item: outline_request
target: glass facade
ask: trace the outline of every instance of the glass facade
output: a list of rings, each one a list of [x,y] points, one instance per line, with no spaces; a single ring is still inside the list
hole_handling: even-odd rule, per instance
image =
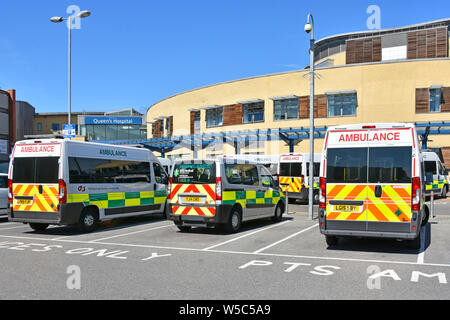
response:
[[[81,135],[86,137],[86,140],[91,141],[100,140],[98,141],[109,140],[134,140],[147,139],[147,127],[140,125],[123,125],[103,124],[99,125],[89,124],[80,125],[81,132],[80,130]]]

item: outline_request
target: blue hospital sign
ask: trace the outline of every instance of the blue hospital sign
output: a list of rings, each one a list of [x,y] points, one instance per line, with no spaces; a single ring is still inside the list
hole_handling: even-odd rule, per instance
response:
[[[76,135],[76,133],[75,124],[64,124],[62,130],[63,128],[63,134],[68,137],[70,138],[74,138]]]

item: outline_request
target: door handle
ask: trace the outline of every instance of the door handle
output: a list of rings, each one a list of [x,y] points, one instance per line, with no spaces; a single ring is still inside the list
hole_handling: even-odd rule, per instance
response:
[[[43,189],[42,185],[39,185],[38,187],[38,191],[41,195],[43,193]]]
[[[380,198],[382,195],[382,187],[381,185],[377,185],[376,187],[375,185],[375,197],[376,197]]]

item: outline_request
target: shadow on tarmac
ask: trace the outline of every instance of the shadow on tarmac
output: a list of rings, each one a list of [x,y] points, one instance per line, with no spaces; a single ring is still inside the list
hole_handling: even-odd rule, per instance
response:
[[[422,239],[422,244],[419,250],[409,248],[407,242],[407,241],[402,240],[379,238],[346,237],[338,237],[338,242],[337,246],[328,246],[327,250],[336,251],[354,251],[384,253],[407,254],[418,254],[426,250],[431,245],[431,224],[427,223],[422,229],[421,235]]]

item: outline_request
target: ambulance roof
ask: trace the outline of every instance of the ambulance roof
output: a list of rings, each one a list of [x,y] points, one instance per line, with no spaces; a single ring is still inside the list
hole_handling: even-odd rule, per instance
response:
[[[413,128],[416,126],[412,123],[366,123],[362,124],[352,124],[333,126],[328,127],[328,131],[349,130],[375,129],[383,129],[404,128]]]

